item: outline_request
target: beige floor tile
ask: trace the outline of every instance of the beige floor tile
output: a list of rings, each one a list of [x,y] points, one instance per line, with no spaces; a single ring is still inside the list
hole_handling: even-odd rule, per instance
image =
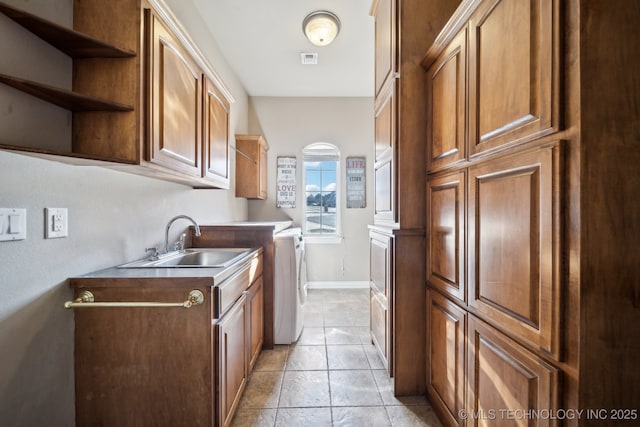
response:
[[[282,391],[280,396],[279,407],[315,407],[330,406],[328,371],[288,371],[284,374]]]
[[[370,370],[338,370],[334,371],[329,371],[329,380],[331,392],[331,406],[359,406],[382,405],[383,403],[379,393],[372,374]]]
[[[326,345],[349,344],[361,344],[360,332],[357,328],[349,326],[339,326],[335,327],[325,327]]]
[[[393,391],[393,379],[390,378],[386,370],[372,370],[374,378],[383,401],[385,405],[428,405],[428,401],[425,396],[421,395],[417,396],[409,396],[395,397]]]
[[[231,424],[232,427],[272,427],[275,425],[276,413],[276,409],[238,409]]]
[[[260,355],[254,367],[254,371],[283,371],[285,366],[289,351],[289,345],[277,345],[272,349],[263,350]]]
[[[304,317],[304,327],[324,327],[324,317],[322,312],[305,312]]]
[[[384,407],[381,406],[377,407],[350,407],[332,408],[333,422],[333,427],[388,427],[392,426]]]
[[[352,327],[354,322],[352,316],[348,313],[340,313],[330,314],[324,313],[324,327],[335,327],[337,326]]]
[[[382,358],[378,350],[374,345],[370,344],[364,344],[363,347],[369,363],[369,365],[372,370],[379,370],[386,369]]]
[[[327,407],[323,407],[321,408],[280,408],[277,413],[275,427],[326,427],[331,426],[331,408]]]
[[[283,372],[261,371],[256,371],[251,374],[240,404],[240,408],[277,408],[280,393],[282,384]]]
[[[413,405],[409,406],[387,406],[386,408],[393,427],[417,427],[421,426],[428,427],[442,427],[442,425],[435,414],[431,406],[425,405]]]
[[[325,335],[324,328],[320,327],[305,327],[303,330],[301,335],[296,344],[299,345],[325,345]]]
[[[327,368],[326,348],[324,345],[320,346],[312,346],[296,345],[291,347],[286,366],[286,371],[293,370],[326,370]]]
[[[328,366],[330,370],[341,370],[364,369],[370,369],[369,364],[362,345],[327,345],[327,350]]]

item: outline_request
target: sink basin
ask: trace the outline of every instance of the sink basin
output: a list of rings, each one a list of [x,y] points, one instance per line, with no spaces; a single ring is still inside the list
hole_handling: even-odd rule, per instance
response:
[[[184,252],[175,252],[160,256],[160,258],[156,260],[147,259],[136,261],[118,266],[118,268],[184,268],[188,267],[219,268],[228,266],[244,258],[251,252],[251,248],[193,248],[184,250]]]

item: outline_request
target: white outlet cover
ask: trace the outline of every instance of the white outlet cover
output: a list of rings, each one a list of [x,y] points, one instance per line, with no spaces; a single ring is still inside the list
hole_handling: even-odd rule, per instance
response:
[[[68,208],[45,208],[45,238],[49,239],[54,238],[62,238],[68,236]]]

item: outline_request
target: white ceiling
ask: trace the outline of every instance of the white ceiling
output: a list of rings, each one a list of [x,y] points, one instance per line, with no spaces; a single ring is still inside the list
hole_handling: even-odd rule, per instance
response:
[[[312,97],[319,96],[350,97],[373,96],[374,51],[374,19],[368,14],[372,0],[192,0],[210,29],[223,54],[242,82],[250,96],[305,96]],[[316,10],[330,10],[340,18],[342,26],[339,35],[332,44],[322,47],[313,46],[302,33],[302,21],[307,14]],[[302,65],[300,57],[301,52],[318,52],[318,65]]]

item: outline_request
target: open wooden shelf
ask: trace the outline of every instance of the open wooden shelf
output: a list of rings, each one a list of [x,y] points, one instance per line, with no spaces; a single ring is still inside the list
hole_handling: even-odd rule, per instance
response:
[[[119,58],[136,57],[135,52],[118,48],[83,34],[43,19],[39,17],[17,9],[0,2],[0,11],[8,17],[61,51],[73,58],[85,58],[102,57]]]
[[[90,96],[79,94],[75,92],[11,76],[0,74],[0,82],[63,108],[76,112],[99,111],[128,112],[133,110],[132,106],[122,104]]]

